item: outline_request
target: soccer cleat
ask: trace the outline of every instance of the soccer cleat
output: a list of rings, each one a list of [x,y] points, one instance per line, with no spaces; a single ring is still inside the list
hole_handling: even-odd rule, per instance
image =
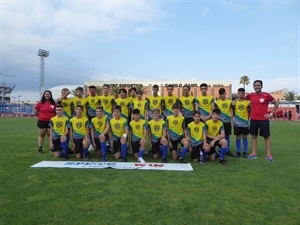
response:
[[[229,150],[226,154],[226,155],[231,157],[235,157],[234,153],[233,155],[232,152]]]
[[[69,160],[69,156],[65,155],[63,157],[63,161],[65,161]]]
[[[251,154],[246,158],[251,159],[256,159],[257,158],[257,154],[252,154],[254,153]]]
[[[226,166],[229,164],[224,160],[226,159],[220,159],[219,161],[221,165]]]
[[[236,157],[241,157],[241,153],[239,152],[237,152],[236,155]]]
[[[269,160],[267,161],[272,162],[273,158],[272,160],[272,156],[273,155],[269,154],[266,156],[266,160]]]
[[[145,163],[145,161],[142,157],[138,157],[138,162],[143,163]]]
[[[125,156],[124,158],[122,158],[123,163],[124,162],[128,162],[128,160]]]
[[[180,163],[186,163],[183,158],[180,158]]]
[[[168,163],[168,159],[166,158],[162,158],[162,162],[164,163]]]
[[[43,152],[44,151],[40,149],[36,152],[39,154],[42,154]]]
[[[94,145],[90,145],[88,149],[89,152],[95,150],[93,146]]]
[[[206,165],[206,163],[202,161],[200,161],[201,166],[202,165]]]
[[[245,152],[243,152],[242,156],[243,158],[247,158],[247,153]]]
[[[107,160],[107,157],[104,157],[104,159],[103,157],[101,161],[103,162],[107,162],[108,158]]]
[[[84,155],[83,156],[83,160],[85,160],[85,161],[89,160],[88,155],[86,154]]]

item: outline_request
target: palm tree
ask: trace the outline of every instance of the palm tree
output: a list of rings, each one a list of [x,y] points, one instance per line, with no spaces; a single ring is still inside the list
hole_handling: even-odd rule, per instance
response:
[[[239,84],[243,84],[243,87],[244,89],[246,84],[247,86],[250,82],[250,80],[248,76],[247,75],[243,75],[240,79],[240,80]]]
[[[292,101],[296,100],[297,96],[297,93],[294,91],[287,91],[284,96],[284,99],[288,101]]]
[[[74,89],[72,89],[70,93],[71,94],[75,97],[76,97],[76,90]]]
[[[148,95],[149,94],[148,89],[149,88],[145,87],[141,84],[140,84],[136,86],[137,91],[142,90],[144,95]]]
[[[111,94],[116,98],[118,98],[119,92],[119,88],[120,90],[119,86],[115,85],[116,86],[112,86],[111,89]]]
[[[96,89],[96,94],[99,96],[103,95],[102,94],[102,89],[98,87]]]

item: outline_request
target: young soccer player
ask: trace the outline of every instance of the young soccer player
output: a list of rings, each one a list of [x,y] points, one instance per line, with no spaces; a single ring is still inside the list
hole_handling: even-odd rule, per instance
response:
[[[221,114],[220,115],[220,120],[223,122],[225,131],[225,138],[227,142],[227,151],[226,155],[234,157],[234,154],[231,153],[230,148],[230,137],[232,130],[233,119],[232,102],[230,99],[226,99],[226,91],[224,88],[220,88],[219,91],[219,101],[218,99],[215,103],[215,107],[220,109]]]
[[[88,118],[83,116],[83,108],[85,108],[81,105],[77,105],[75,110],[76,112],[76,116],[70,119],[70,125],[69,123],[70,133],[70,137],[72,145],[72,149],[74,152],[77,159],[81,159],[82,155],[84,160],[88,160],[88,153],[89,139]]]
[[[55,158],[59,158],[61,155],[60,150],[61,146],[63,150],[62,155],[64,160],[68,160],[69,159],[68,154],[68,140],[67,138],[69,129],[67,128],[69,120],[68,119],[63,113],[63,108],[61,105],[57,105],[56,108],[56,116],[51,118],[49,125],[50,127],[50,137],[49,135],[50,148],[53,152]]]
[[[164,118],[167,118],[168,116],[173,114],[172,109],[172,105],[177,102],[178,102],[178,97],[176,97],[173,93],[173,89],[174,91],[173,84],[172,86],[171,84],[166,86],[167,90],[167,95],[163,97],[163,108]]]
[[[159,109],[153,109],[153,120],[152,120],[148,122],[149,130],[148,135],[149,133],[150,147],[154,159],[158,159],[160,151],[160,146],[162,146],[162,159],[163,163],[167,163],[168,162],[167,157],[168,144],[168,140],[166,139],[167,135],[167,129],[166,124],[164,120],[160,118],[160,113]]]
[[[236,156],[239,157],[241,156],[241,151],[240,153],[241,147],[241,140],[243,140],[243,153],[242,157],[247,158],[248,141],[247,136],[249,133],[248,123],[249,119],[250,103],[249,101],[244,99],[245,93],[245,89],[243,88],[239,88],[238,91],[238,98],[234,101],[232,102],[234,113],[234,133],[236,136]]]
[[[76,91],[76,97],[72,98],[72,103],[74,108],[76,108],[78,104],[79,105],[83,106],[83,110],[82,115],[83,117],[87,117],[87,100],[83,95],[83,88],[81,87],[77,87],[75,91]],[[76,110],[74,110],[74,117],[76,113]]]
[[[119,98],[115,100],[116,105],[119,105],[121,108],[121,116],[126,119],[127,123],[128,122],[129,116],[130,100],[127,97],[127,93],[126,89],[122,88],[119,91]]]
[[[137,91],[137,99],[134,100],[132,104],[132,107],[130,108],[136,109],[136,108],[140,110],[140,115],[141,119],[146,119],[147,112],[146,107],[147,109],[147,101],[142,99],[143,95],[143,91],[142,90],[138,90],[140,91]],[[132,116],[133,118],[133,115]]]
[[[207,94],[208,86],[206,83],[202,83],[201,85],[200,83],[200,90],[202,94],[202,95],[197,97],[196,100],[196,108],[197,110],[197,107],[201,114],[201,120],[204,122],[211,118],[212,110],[214,107],[214,99],[212,95],[209,95]]]
[[[110,120],[112,117],[113,106],[115,105],[115,101],[114,96],[110,95],[109,94],[109,85],[105,84],[102,87],[102,95],[99,97],[101,104],[102,107],[103,105],[104,115],[107,115]]]
[[[146,97],[149,112],[149,116],[148,120],[151,121],[149,120],[153,119],[153,109],[159,109],[160,111],[160,115],[162,112],[162,97],[158,95],[159,87],[156,83],[154,86],[153,84],[152,90],[153,94],[147,98]]]
[[[57,99],[58,104],[63,106],[63,110],[64,116],[65,116],[69,119],[71,118],[73,114],[73,110],[72,105],[73,100],[72,98],[68,98],[68,96],[70,93],[69,89],[65,88],[64,87],[61,91],[61,97]]]
[[[91,129],[91,132],[93,136],[93,146],[96,152],[96,156],[99,157],[103,156],[102,157],[102,161],[107,161],[107,149],[106,142],[108,139],[109,125],[109,121],[108,116],[104,115],[103,114],[103,107],[99,105],[96,109],[96,117],[92,118],[90,125]]]
[[[220,157],[219,161],[221,165],[225,166],[229,165],[228,164],[225,159],[225,157],[227,150],[227,142],[225,138],[225,134],[224,127],[223,123],[219,118],[221,112],[220,109],[216,108],[212,110],[212,119],[206,121],[206,141],[204,136],[204,144],[205,146],[207,142],[210,146],[210,149],[206,150],[204,149],[202,157],[202,164],[205,164],[205,159],[207,155],[210,155],[210,159],[213,160],[215,159],[216,152],[214,147],[219,146],[220,148]]]
[[[200,150],[201,152],[204,147],[205,151],[209,151],[210,150],[210,146],[208,144],[204,145],[204,139],[206,139],[205,127],[204,123],[200,121],[201,117],[201,112],[196,110],[193,115],[193,117],[194,121],[188,124],[187,133],[186,132],[186,137],[191,147],[191,157],[192,161],[196,162],[200,160]]]
[[[115,159],[119,159],[121,156],[123,162],[127,162],[128,161],[127,156],[127,145],[126,145],[129,132],[128,130],[128,126],[127,122],[125,118],[121,117],[121,106],[118,105],[114,107],[114,111],[113,112],[114,116],[115,117],[110,120],[110,130],[109,134],[110,138],[111,146],[114,151],[114,153]]]
[[[190,95],[190,86],[186,85],[184,85],[183,88],[183,96],[180,98],[179,99],[181,107],[182,113],[185,119],[185,126],[187,127],[188,124],[193,121],[193,113],[195,109],[195,99],[194,97]]]
[[[140,110],[138,109],[133,109],[132,112],[133,116],[133,120],[130,122],[129,127],[129,140],[131,148],[132,151],[135,159],[138,159],[139,162],[144,163],[146,162],[143,158],[144,153],[146,146],[147,128],[147,124],[145,120],[140,118]]]
[[[182,147],[182,151],[179,159],[181,163],[184,163],[184,158],[186,154],[188,151],[188,141],[185,137],[186,130],[185,127],[185,120],[183,116],[179,115],[180,110],[180,106],[178,103],[174,103],[172,107],[173,111],[173,115],[168,116],[166,121],[168,141],[173,160],[177,160],[178,158],[177,147],[178,149],[178,144],[180,144],[184,147]]]

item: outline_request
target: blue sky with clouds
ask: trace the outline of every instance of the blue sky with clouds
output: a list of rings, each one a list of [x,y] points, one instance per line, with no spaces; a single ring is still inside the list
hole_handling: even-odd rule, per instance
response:
[[[210,1],[195,0],[191,1],[145,1],[141,0],[127,1],[9,1],[1,0],[0,73],[12,75],[16,78],[0,76],[1,82],[17,84],[12,96],[22,95],[22,100],[39,100],[39,58],[36,53],[40,48],[50,51],[50,56],[45,59],[45,89],[62,84],[82,84],[86,81],[130,81],[147,80],[159,81],[193,81],[199,83],[203,81],[232,81],[234,90],[239,87],[239,80],[242,75],[248,75],[251,81],[263,79],[265,91],[273,91],[285,88],[300,93],[299,68],[299,23],[300,3],[296,0],[283,0],[271,1],[267,0],[239,1],[232,0]],[[247,91],[252,91],[252,85],[247,85]]]

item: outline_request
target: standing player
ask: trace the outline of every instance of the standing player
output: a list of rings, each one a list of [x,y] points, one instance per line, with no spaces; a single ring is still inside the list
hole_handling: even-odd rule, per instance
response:
[[[193,121],[193,113],[195,109],[195,99],[194,97],[190,95],[190,88],[188,85],[184,85],[183,88],[183,96],[180,98],[179,99],[181,105],[182,115],[184,116],[185,120],[185,126],[187,127],[188,124]]]
[[[69,120],[72,117],[73,113],[73,108],[72,102],[73,102],[72,98],[68,98],[68,96],[70,93],[69,89],[65,88],[64,87],[61,91],[61,97],[57,99],[58,104],[63,106],[63,112],[64,116],[66,116]]]
[[[153,109],[159,109],[160,111],[160,116],[162,112],[162,97],[158,95],[159,87],[156,83],[152,88],[153,94],[153,95],[146,98],[146,99],[148,103],[149,117],[148,121],[149,120],[153,119]]]
[[[264,137],[265,141],[266,153],[266,159],[271,162],[273,159],[271,153],[270,129],[269,122],[270,118],[272,118],[277,109],[279,105],[278,101],[269,94],[265,92],[262,92],[263,82],[260,80],[254,80],[253,87],[256,92],[246,95],[246,99],[251,102],[250,123],[250,133],[252,136],[252,153],[248,157],[248,159],[253,159],[257,158],[257,143],[258,129],[260,136]],[[268,106],[270,102],[274,104],[271,114],[268,114]]]
[[[220,112],[221,114],[220,109],[216,108],[212,110],[212,119],[206,121],[206,141],[204,138],[204,146],[206,143],[210,145],[210,147],[209,151],[208,151],[204,149],[202,157],[202,164],[205,164],[205,159],[207,155],[210,155],[210,159],[214,161],[216,153],[215,148],[216,146],[220,147],[220,156],[219,163],[224,166],[227,166],[228,164],[225,159],[225,157],[227,150],[227,142],[225,138],[225,134],[223,122],[219,120]]]
[[[249,133],[248,123],[249,119],[250,103],[249,101],[244,99],[245,93],[245,89],[243,88],[239,88],[238,91],[238,98],[234,101],[232,102],[234,113],[234,133],[236,136],[236,149],[237,151],[236,156],[239,157],[241,156],[240,149],[241,151],[241,140],[243,140],[243,153],[242,157],[247,158],[248,141],[247,136]]]
[[[230,156],[234,157],[230,150],[230,138],[232,127],[233,119],[232,102],[230,99],[226,99],[226,92],[224,88],[220,88],[219,91],[219,101],[218,99],[215,103],[216,108],[220,109],[221,114],[220,115],[220,120],[223,122],[225,131],[225,138],[227,142],[227,155]]]
[[[201,152],[204,147],[205,151],[209,151],[210,150],[210,146],[208,144],[204,145],[204,140],[206,140],[205,125],[204,123],[200,121],[201,117],[201,112],[196,110],[193,115],[193,117],[194,121],[189,124],[188,125],[186,136],[191,148],[191,157],[192,161],[196,162],[200,160],[200,150]]]
[[[110,120],[110,130],[109,134],[110,138],[111,146],[114,151],[114,153],[115,159],[119,159],[121,156],[123,162],[127,162],[128,161],[127,156],[127,145],[126,145],[129,132],[128,130],[128,126],[127,122],[125,118],[121,117],[121,106],[117,105],[116,105],[113,112],[114,116],[115,117]]]
[[[202,94],[201,96],[196,97],[196,109],[198,109],[199,110],[201,114],[201,118],[203,122],[208,121],[206,120],[211,119],[212,110],[214,107],[214,99],[212,95],[209,95],[207,94],[208,86],[206,83],[202,83],[201,85],[200,83],[200,90]]]
[[[83,117],[87,117],[87,100],[83,95],[83,89],[82,87],[78,87],[75,89],[76,93],[76,97],[72,98],[73,102],[73,107],[76,108],[76,106],[80,105],[83,106],[83,110],[82,115]],[[76,114],[75,110],[74,113]]]
[[[185,120],[183,116],[179,115],[180,110],[180,106],[178,103],[174,103],[172,107],[173,111],[173,115],[168,116],[166,120],[167,132],[167,136],[169,145],[173,160],[177,160],[178,158],[177,147],[178,149],[178,144],[180,144],[184,147],[182,147],[182,151],[179,159],[181,163],[184,163],[184,158],[187,152],[188,152],[188,148],[189,146],[188,141],[185,137],[186,130],[185,125]]]
[[[142,99],[143,93],[143,92],[144,91],[140,90],[138,91],[137,92],[137,99],[134,100],[132,104],[132,107],[130,108],[136,109],[136,108],[140,110],[140,115],[141,119],[146,119],[147,112],[146,108],[147,110],[147,101]],[[132,116],[133,118],[133,115]]]
[[[173,85],[170,84],[166,86],[167,90],[167,95],[163,97],[163,111],[165,120],[168,116],[169,116],[173,114],[172,109],[172,105],[177,102],[178,102],[178,97],[176,97],[173,93],[173,89],[174,91]]]
[[[143,158],[144,152],[146,147],[147,129],[147,124],[145,120],[140,118],[140,110],[138,109],[133,109],[132,112],[133,116],[133,120],[130,122],[129,127],[129,143],[135,159],[138,159],[139,162],[144,163],[146,162]]]
[[[106,114],[110,120],[112,117],[113,106],[115,105],[115,100],[113,96],[111,95],[109,95],[109,85],[105,84],[102,87],[102,94],[99,98],[101,103],[101,106],[103,106],[103,110],[105,116]]]
[[[69,129],[70,127],[70,137],[72,145],[72,149],[74,152],[77,159],[79,159],[83,156],[84,160],[88,160],[88,155],[87,157],[88,152],[89,140],[88,118],[83,116],[83,106],[81,105],[77,105],[75,110],[76,112],[76,116],[71,119],[70,120]]]
[[[129,120],[129,115],[130,101],[127,97],[127,93],[126,89],[122,88],[119,91],[119,98],[115,100],[116,105],[119,105],[121,108],[121,116],[126,119],[127,123],[129,121],[128,118]]]
[[[92,118],[90,125],[91,129],[91,132],[93,136],[92,142],[95,150],[96,151],[96,155],[97,157],[101,157],[102,155],[102,161],[107,161],[107,150],[106,141],[108,140],[109,126],[109,121],[108,116],[104,115],[103,114],[103,107],[99,105],[96,109],[96,117]]]
[[[164,120],[160,118],[160,113],[159,109],[153,109],[153,120],[149,121],[148,124],[149,128],[149,132],[150,148],[154,159],[158,159],[159,154],[160,150],[160,146],[162,146],[162,159],[163,163],[167,163],[168,162],[167,157],[168,144],[168,140],[166,139],[167,135],[167,131],[166,124]]]

